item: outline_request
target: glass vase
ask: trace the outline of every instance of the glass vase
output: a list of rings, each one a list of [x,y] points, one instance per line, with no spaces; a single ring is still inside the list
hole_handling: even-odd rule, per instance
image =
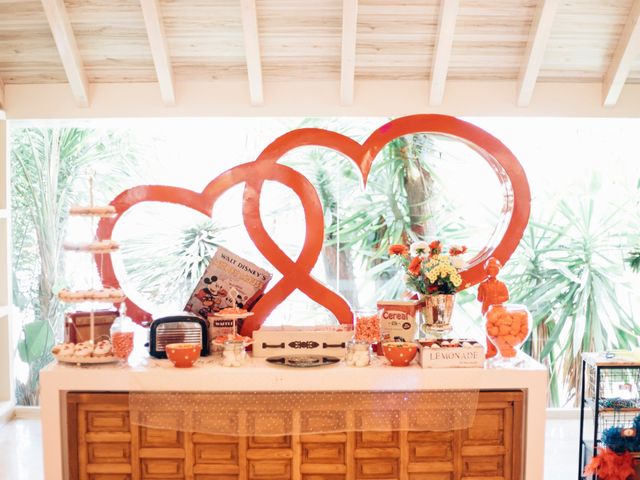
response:
[[[430,336],[441,337],[451,332],[452,328],[451,322],[456,295],[454,294],[436,294],[434,295],[425,295],[421,300],[418,309],[421,319],[423,332]]]
[[[485,324],[487,336],[496,348],[498,353],[493,363],[500,366],[514,366],[522,361],[520,353],[522,344],[526,341],[531,332],[532,324],[532,318],[526,306],[517,304],[499,304],[490,306],[485,315]]]

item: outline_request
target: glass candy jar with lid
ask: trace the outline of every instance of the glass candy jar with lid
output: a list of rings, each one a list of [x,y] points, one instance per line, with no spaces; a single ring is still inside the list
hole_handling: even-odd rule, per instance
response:
[[[371,344],[366,340],[361,340],[353,339],[348,342],[345,361],[348,366],[361,367],[368,366],[371,362]]]
[[[133,322],[126,314],[124,307],[122,307],[119,316],[114,321],[110,329],[110,333],[113,352],[115,356],[123,360],[127,360],[134,349],[134,336],[135,326]]]
[[[222,358],[222,365],[226,367],[239,367],[245,364],[247,356],[245,348],[245,343],[242,341],[236,341],[230,340],[223,343]]]
[[[496,347],[498,354],[497,363],[507,366],[518,363],[518,355],[521,347],[528,337],[531,332],[532,326],[532,318],[526,306],[517,304],[495,304],[490,306],[484,316],[487,336],[492,343]]]

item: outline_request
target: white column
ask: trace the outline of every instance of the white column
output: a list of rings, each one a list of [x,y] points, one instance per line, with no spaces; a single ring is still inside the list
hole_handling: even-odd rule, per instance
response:
[[[1,177],[0,184],[0,402],[5,402],[13,399],[13,379],[11,362],[13,351],[11,336],[8,306],[10,302],[9,290],[10,286],[9,247],[10,247],[8,201],[8,170],[9,160],[6,122],[6,118],[3,111],[0,111],[0,173]]]

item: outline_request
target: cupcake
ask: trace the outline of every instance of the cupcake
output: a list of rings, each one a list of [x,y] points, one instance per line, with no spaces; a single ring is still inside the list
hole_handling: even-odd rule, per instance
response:
[[[74,351],[73,355],[78,357],[85,358],[91,357],[93,351],[93,347],[89,341],[79,343],[75,345]]]
[[[112,346],[110,341],[106,340],[100,340],[94,347],[93,352],[93,356],[100,358],[106,357],[112,355]]]
[[[69,356],[73,355],[75,346],[75,344],[71,343],[65,343],[54,346],[51,351],[55,356]]]

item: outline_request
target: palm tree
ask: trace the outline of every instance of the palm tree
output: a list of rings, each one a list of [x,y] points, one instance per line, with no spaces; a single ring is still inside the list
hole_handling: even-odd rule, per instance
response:
[[[560,406],[568,399],[578,400],[579,368],[582,352],[601,351],[613,348],[629,349],[637,346],[640,328],[634,321],[625,298],[631,292],[624,279],[624,265],[623,252],[627,251],[626,224],[624,214],[625,208],[615,205],[597,204],[593,189],[578,197],[578,203],[563,199],[552,204],[549,214],[540,219],[531,221],[520,246],[510,263],[504,278],[510,288],[512,301],[529,306],[534,319],[533,335],[527,347],[532,355],[549,366],[551,376],[550,380],[551,402],[554,406]]]
[[[68,209],[72,203],[86,198],[87,190],[78,193],[78,182],[92,167],[101,171],[101,192],[109,198],[112,193],[110,186],[117,188],[109,177],[111,173],[131,172],[135,157],[130,149],[125,149],[126,137],[119,133],[80,128],[18,128],[11,131],[12,210],[14,279],[14,302],[30,314],[30,321],[23,320],[21,340],[17,348],[21,359],[29,364],[29,376],[26,382],[17,384],[18,401],[23,404],[37,404],[39,369],[51,360],[49,350],[54,341],[61,338],[63,310],[56,296],[56,288],[65,281],[62,244],[66,231]]]

